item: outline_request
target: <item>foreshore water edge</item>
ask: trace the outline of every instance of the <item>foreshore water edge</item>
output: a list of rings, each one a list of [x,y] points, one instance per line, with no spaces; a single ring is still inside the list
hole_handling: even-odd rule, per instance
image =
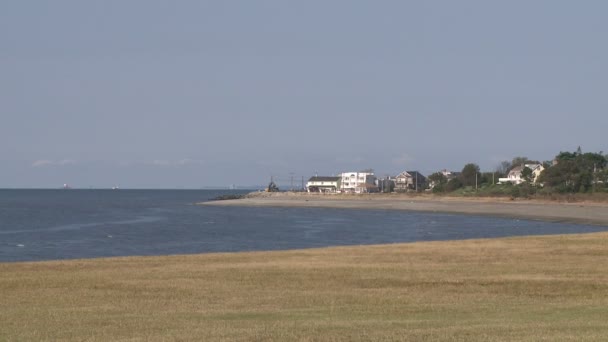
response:
[[[436,196],[412,196],[405,194],[327,194],[284,192],[276,193],[254,192],[242,198],[218,201],[201,202],[200,205],[224,206],[287,207],[333,208],[348,209],[393,210],[431,212],[473,215],[481,215],[545,221],[608,226],[608,203],[594,202],[564,203],[552,201],[530,200],[512,200],[508,198],[471,198]]]

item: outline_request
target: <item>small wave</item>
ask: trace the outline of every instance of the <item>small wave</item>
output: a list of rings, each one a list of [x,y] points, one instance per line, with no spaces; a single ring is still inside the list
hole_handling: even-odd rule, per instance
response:
[[[38,229],[11,230],[5,231],[0,231],[0,235],[25,233],[48,232],[68,231],[75,230],[79,230],[85,228],[100,226],[117,225],[135,224],[142,223],[147,223],[159,221],[163,219],[162,217],[152,216],[143,216],[135,219],[116,221],[101,222],[89,223],[78,223]]]

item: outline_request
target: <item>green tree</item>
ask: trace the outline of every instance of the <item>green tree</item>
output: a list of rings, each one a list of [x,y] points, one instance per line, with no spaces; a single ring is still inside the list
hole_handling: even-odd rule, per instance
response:
[[[480,170],[478,165],[473,163],[468,163],[470,164],[466,164],[462,170],[461,175],[461,180],[463,185],[466,186],[474,186],[478,183],[479,179],[479,170]]]
[[[434,186],[435,185],[438,185],[447,183],[447,178],[443,173],[439,172],[436,172],[428,176],[428,180],[432,182]]]
[[[560,192],[589,192],[596,188],[598,172],[601,172],[606,167],[607,163],[606,157],[601,153],[583,153],[580,147],[574,152],[560,152],[555,159],[557,164],[545,170],[541,176],[540,181],[550,188]]]
[[[517,166],[525,166],[525,164],[540,164],[540,162],[536,160],[532,160],[526,157],[514,157],[511,163],[511,169]]]
[[[598,187],[596,187],[596,190],[605,189],[603,190],[608,189],[608,169],[603,169],[605,170],[598,171],[596,174],[596,182],[598,182]]]
[[[591,167],[592,167],[597,170],[598,169],[603,169],[606,167],[607,163],[606,157],[604,156],[602,152],[598,153],[585,153],[581,155],[581,157],[586,165],[586,166]]]
[[[511,164],[511,169],[517,166],[521,166],[529,162],[527,157],[522,157],[518,156],[513,158]]]
[[[559,192],[576,192],[575,180],[575,176],[578,172],[578,169],[574,160],[558,159],[558,163],[550,168],[544,170],[539,179],[539,182],[543,183],[547,187],[551,188]]]
[[[556,157],[555,159],[559,162],[559,161],[570,160],[576,160],[577,157],[581,155],[582,155],[582,151],[580,146],[579,145],[576,152],[564,152],[560,151],[560,152]]]
[[[531,183],[533,175],[532,171],[530,168],[526,167],[525,166],[522,170],[521,176],[524,181],[528,183]]]
[[[452,192],[463,187],[463,185],[462,181],[458,178],[454,178],[450,180],[445,185],[445,191],[448,192]]]
[[[435,172],[427,177],[429,181],[429,183],[432,187],[432,191],[435,193],[445,192],[446,191],[445,186],[447,184],[448,180],[446,176],[443,173],[439,172]]]
[[[508,173],[512,168],[512,163],[508,161],[502,161],[496,168],[496,177],[498,178],[502,177],[506,177]]]
[[[480,186],[485,185],[491,185],[495,184],[500,176],[495,172],[482,172],[480,176],[479,182],[478,182]]]

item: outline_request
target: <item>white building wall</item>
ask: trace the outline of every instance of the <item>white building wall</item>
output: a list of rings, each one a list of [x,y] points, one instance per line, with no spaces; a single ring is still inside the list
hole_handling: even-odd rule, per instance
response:
[[[522,171],[517,169],[517,172],[511,171],[506,178],[499,178],[499,183],[510,182],[514,184],[520,184],[524,181],[521,177]],[[526,164],[523,166],[532,170],[532,183],[536,183],[537,179],[540,174],[545,168],[540,164]]]
[[[337,190],[338,188],[338,182],[336,181],[308,181],[306,185],[308,187],[306,188],[315,187],[335,187]]]
[[[350,192],[357,192],[359,187],[366,185],[370,185],[375,186],[376,177],[373,173],[369,172],[346,172],[340,174],[341,180],[341,191]]]

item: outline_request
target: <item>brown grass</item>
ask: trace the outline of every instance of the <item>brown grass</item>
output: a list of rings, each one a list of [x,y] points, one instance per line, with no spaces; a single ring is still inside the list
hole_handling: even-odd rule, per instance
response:
[[[516,238],[329,248],[291,251],[156,257],[142,257],[0,264],[0,340],[129,340],[287,341],[292,340],[312,341],[493,340],[608,340],[608,232],[582,235]]]

